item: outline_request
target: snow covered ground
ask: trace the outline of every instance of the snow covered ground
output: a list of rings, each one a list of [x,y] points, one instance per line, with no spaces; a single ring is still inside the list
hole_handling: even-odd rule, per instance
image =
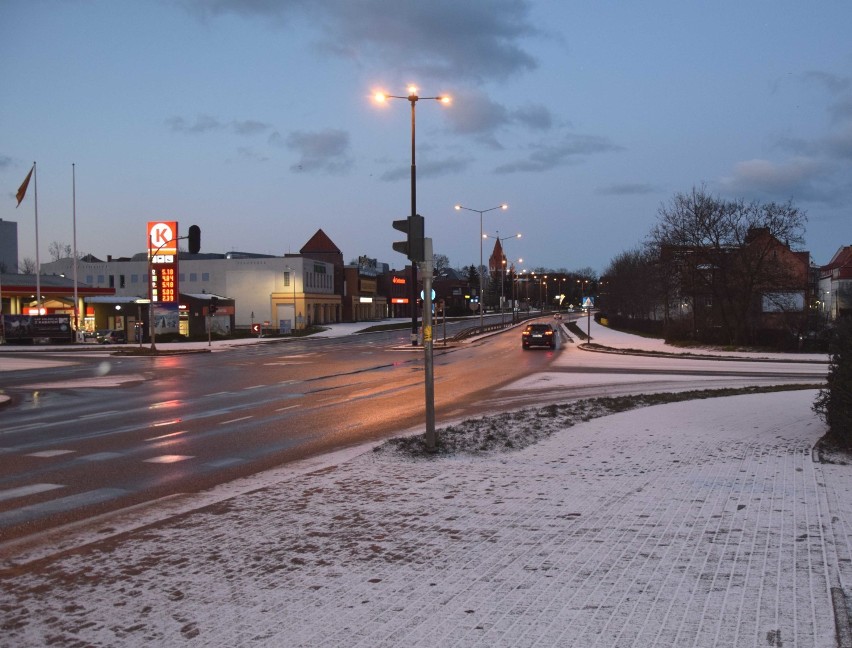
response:
[[[834,600],[852,585],[852,484],[849,466],[814,463],[811,450],[826,428],[809,408],[817,392],[805,390],[660,405],[588,420],[559,408],[498,417],[493,425],[542,440],[526,448],[416,459],[394,450],[365,451],[264,475],[206,506],[116,537],[107,520],[99,530],[106,540],[1,575],[0,645],[387,646],[835,646]],[[653,342],[618,334],[590,323],[595,343],[643,348]],[[583,353],[573,348],[554,362],[576,362]]]

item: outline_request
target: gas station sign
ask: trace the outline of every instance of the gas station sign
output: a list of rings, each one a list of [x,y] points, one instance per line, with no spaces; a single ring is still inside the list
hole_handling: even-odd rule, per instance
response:
[[[148,222],[148,244],[150,295],[152,303],[175,304],[179,303],[178,266],[178,223],[174,221]]]

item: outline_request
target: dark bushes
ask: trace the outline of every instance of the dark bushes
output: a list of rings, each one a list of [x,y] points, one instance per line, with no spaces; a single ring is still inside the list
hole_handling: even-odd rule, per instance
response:
[[[826,439],[845,449],[852,449],[852,318],[843,318],[838,321],[831,338],[829,350],[831,357],[826,387],[820,391],[812,407],[826,422],[830,428]]]

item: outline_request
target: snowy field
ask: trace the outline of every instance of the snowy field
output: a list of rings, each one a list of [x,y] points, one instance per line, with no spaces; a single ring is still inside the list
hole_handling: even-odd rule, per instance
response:
[[[814,463],[811,449],[826,429],[810,408],[817,392],[805,390],[662,405],[591,419],[531,412],[496,419],[518,436],[536,435],[541,441],[524,449],[415,460],[392,450],[372,451],[260,476],[239,494],[185,514],[1,575],[0,645],[411,646],[817,646],[836,646],[833,600],[852,584],[852,483],[849,466]],[[592,329],[593,340],[603,344],[610,331]],[[630,349],[647,341],[631,336]],[[586,354],[571,348],[572,362]],[[115,533],[103,522],[102,535]]]

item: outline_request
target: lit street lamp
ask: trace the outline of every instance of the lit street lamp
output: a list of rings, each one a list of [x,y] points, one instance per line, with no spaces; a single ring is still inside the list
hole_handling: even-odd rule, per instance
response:
[[[433,348],[432,323],[432,299],[431,292],[433,265],[431,243],[427,253],[428,257],[423,261],[424,269],[423,327],[425,400],[426,418],[426,432],[425,437],[427,449],[435,450],[437,443],[435,428]],[[423,99],[435,100],[448,105],[451,100],[449,96],[421,97],[417,95],[418,89],[413,85],[408,87],[409,96],[396,96],[378,92],[373,95],[377,102],[382,103],[391,98],[404,99],[410,101],[411,111],[411,171],[410,176],[411,222],[417,217],[416,200],[416,174],[415,139],[416,127],[415,106],[418,100]],[[411,336],[412,346],[417,346],[417,262],[411,259],[411,283],[410,302],[412,313],[412,329]]]
[[[501,297],[500,301],[501,325],[504,325],[503,316],[504,289],[505,277],[505,267],[506,261],[505,254],[502,250],[502,241],[523,237],[521,233],[507,237],[499,237],[499,231],[497,231],[497,236],[492,236],[487,234],[483,234],[483,239],[487,238],[491,238],[501,243]]]
[[[485,237],[483,230],[483,214],[492,211],[499,209],[504,210],[508,209],[508,204],[503,204],[484,210],[472,209],[459,204],[455,205],[455,210],[465,210],[479,213],[480,217],[480,262],[478,271],[479,277],[479,301],[480,323],[480,332],[483,327],[483,278],[482,274],[483,264],[483,240]]]
[[[421,99],[435,100],[448,105],[452,99],[448,96],[442,95],[431,97],[420,97],[417,93],[418,89],[413,85],[408,87],[409,96],[400,96],[390,95],[383,92],[375,92],[374,99],[379,103],[383,103],[392,98],[409,100],[411,108],[411,165],[410,182],[411,214],[412,218],[416,216],[416,168],[415,145],[416,122],[415,105]],[[417,270],[416,263],[412,260],[410,300],[412,312],[412,329],[411,333],[412,347],[417,345],[417,314],[416,310],[417,294]],[[424,296],[424,306],[431,305],[431,293],[428,297]]]

